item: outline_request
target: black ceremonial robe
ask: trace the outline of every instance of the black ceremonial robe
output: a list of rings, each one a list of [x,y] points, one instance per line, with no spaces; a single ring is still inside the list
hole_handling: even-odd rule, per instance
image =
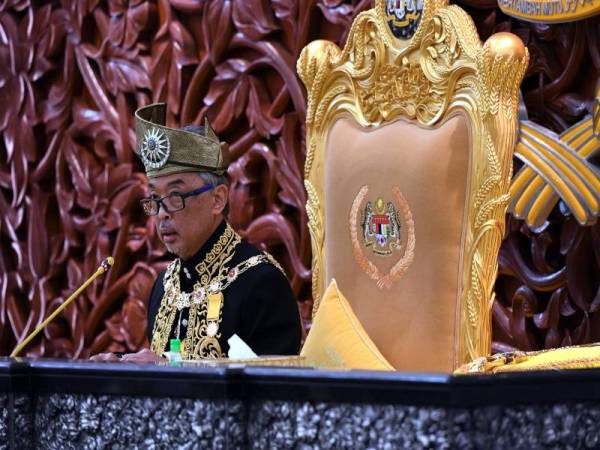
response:
[[[296,355],[299,351],[301,336],[301,323],[298,307],[287,278],[277,266],[269,262],[263,262],[242,272],[231,284],[222,291],[223,297],[218,339],[220,346],[221,354],[216,355],[226,357],[229,349],[227,341],[234,333],[244,340],[257,355]],[[189,260],[180,262],[181,266],[179,273],[180,291],[189,293],[200,280],[200,274],[196,268],[205,260],[210,252],[208,260],[212,260],[221,253],[219,243],[229,227],[224,220],[199,251]],[[150,343],[154,339],[153,332],[157,315],[161,306],[161,302],[166,303],[164,296],[164,285],[165,271],[163,271],[154,284],[149,300],[147,333]],[[254,256],[262,254],[258,249],[241,239],[227,257],[226,270],[234,267]],[[178,327],[180,340],[186,338],[190,309],[196,305],[176,311],[169,338],[176,338]],[[192,354],[188,358],[214,357],[215,355]],[[168,350],[169,343],[167,339],[164,351]]]

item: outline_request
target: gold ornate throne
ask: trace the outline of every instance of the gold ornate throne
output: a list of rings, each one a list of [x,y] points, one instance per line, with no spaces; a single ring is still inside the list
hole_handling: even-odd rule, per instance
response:
[[[499,32],[482,45],[471,19],[463,10],[442,0],[376,0],[375,7],[356,17],[343,51],[329,41],[314,41],[301,52],[297,67],[308,94],[305,183],[308,195],[307,210],[312,241],[314,313],[318,311],[320,298],[333,278],[371,339],[388,361],[398,370],[451,371],[474,358],[489,354],[491,342],[491,310],[499,247],[502,240],[517,129],[518,90],[528,62],[528,51],[515,35]]]

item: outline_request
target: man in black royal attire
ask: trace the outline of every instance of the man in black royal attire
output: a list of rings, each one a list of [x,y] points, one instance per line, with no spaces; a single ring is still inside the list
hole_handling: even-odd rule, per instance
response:
[[[182,358],[189,359],[227,357],[229,338],[235,333],[259,355],[293,355],[299,352],[301,326],[298,308],[286,276],[277,262],[270,256],[241,239],[227,222],[228,183],[225,176],[229,161],[228,146],[219,140],[207,121],[202,127],[194,126],[178,129],[166,128],[166,104],[152,104],[136,111],[137,153],[143,162],[149,182],[149,196],[141,200],[145,213],[153,219],[161,240],[169,251],[177,257],[154,283],[148,305],[148,337],[152,347],[122,358],[127,361],[146,362],[159,360],[168,348],[171,339],[180,339]],[[116,356],[105,354],[92,358],[98,360],[114,360]]]

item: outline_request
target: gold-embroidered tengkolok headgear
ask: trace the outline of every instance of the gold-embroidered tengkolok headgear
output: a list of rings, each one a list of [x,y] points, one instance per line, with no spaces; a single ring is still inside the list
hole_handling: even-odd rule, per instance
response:
[[[152,178],[182,172],[197,172],[206,171],[221,175],[226,172],[229,162],[228,144],[220,141],[206,118],[203,128],[203,134],[198,134],[188,130],[170,128],[166,126],[166,103],[156,103],[138,109],[135,113],[137,142],[136,153],[142,160],[148,177]]]

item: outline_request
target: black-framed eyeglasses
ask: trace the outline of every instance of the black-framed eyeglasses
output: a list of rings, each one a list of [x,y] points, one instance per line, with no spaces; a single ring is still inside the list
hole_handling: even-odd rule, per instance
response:
[[[198,195],[208,191],[215,187],[209,183],[195,190],[184,193],[174,192],[164,197],[153,196],[140,199],[140,203],[146,215],[153,216],[158,214],[161,204],[166,212],[171,213],[179,211],[185,208],[185,200],[186,198]]]

